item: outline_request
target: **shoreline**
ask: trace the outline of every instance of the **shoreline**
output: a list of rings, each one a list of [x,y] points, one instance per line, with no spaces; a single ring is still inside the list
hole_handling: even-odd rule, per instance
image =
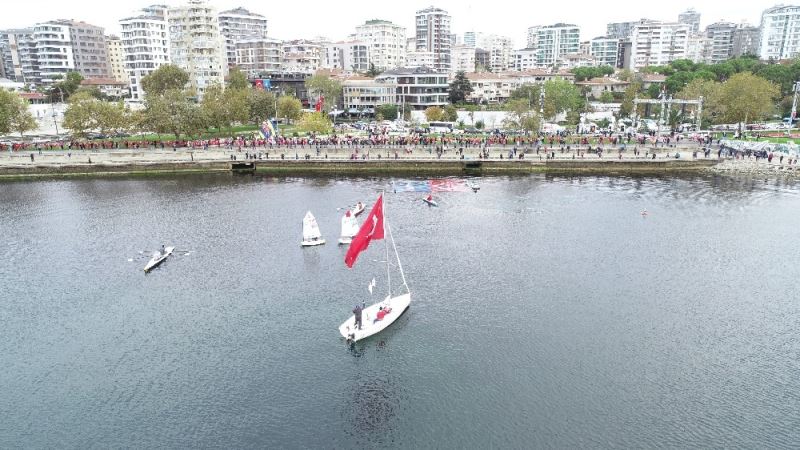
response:
[[[267,175],[320,174],[330,175],[367,176],[398,174],[403,175],[440,175],[444,176],[526,174],[541,173],[564,174],[653,175],[660,174],[699,173],[709,170],[720,162],[714,159],[681,160],[667,159],[656,160],[632,159],[576,159],[530,160],[480,160],[400,158],[396,160],[303,159],[279,160],[163,161],[89,162],[68,161],[59,163],[0,164],[0,180],[10,180],[85,177],[136,176],[179,174],[226,173],[240,172]]]

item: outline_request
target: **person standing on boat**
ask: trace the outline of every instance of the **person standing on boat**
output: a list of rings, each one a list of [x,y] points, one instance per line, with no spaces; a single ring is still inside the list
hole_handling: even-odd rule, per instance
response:
[[[359,329],[359,331],[362,327],[362,313],[363,309],[362,306],[357,304],[353,310],[353,311],[355,318],[355,328]]]

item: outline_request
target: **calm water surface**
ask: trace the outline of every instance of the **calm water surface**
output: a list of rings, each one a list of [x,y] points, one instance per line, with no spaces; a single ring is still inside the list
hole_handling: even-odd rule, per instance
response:
[[[336,331],[356,301],[370,300],[365,286],[374,275],[385,293],[382,244],[371,246],[352,271],[343,266],[344,250],[332,244],[339,234],[340,207],[373,200],[387,179],[282,179],[215,175],[167,178],[49,181],[0,184],[0,419],[0,447],[54,448],[187,447],[336,448],[361,447],[453,448],[622,447],[796,447],[800,445],[800,192],[797,185],[760,180],[611,178],[484,178],[480,193],[442,193],[440,209],[423,207],[419,194],[387,193],[388,213],[413,295],[412,309],[384,334],[348,349]],[[315,213],[329,245],[301,250],[301,220],[307,209]],[[146,260],[139,253],[164,243],[183,251],[147,277],[141,272]]]

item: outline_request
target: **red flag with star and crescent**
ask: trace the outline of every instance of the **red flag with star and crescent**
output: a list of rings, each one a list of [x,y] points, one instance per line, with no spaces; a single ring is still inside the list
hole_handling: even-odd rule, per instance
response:
[[[352,268],[357,258],[362,251],[366,250],[372,240],[377,240],[384,239],[384,235],[382,199],[382,194],[378,199],[364,222],[357,233],[353,238],[345,257],[345,263],[348,268]]]

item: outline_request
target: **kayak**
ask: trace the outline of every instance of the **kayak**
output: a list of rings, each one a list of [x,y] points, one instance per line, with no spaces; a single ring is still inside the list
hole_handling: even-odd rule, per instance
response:
[[[144,268],[144,272],[147,273],[158,266],[172,254],[174,247],[166,247],[164,253],[162,253],[159,251],[156,252],[151,259]]]

